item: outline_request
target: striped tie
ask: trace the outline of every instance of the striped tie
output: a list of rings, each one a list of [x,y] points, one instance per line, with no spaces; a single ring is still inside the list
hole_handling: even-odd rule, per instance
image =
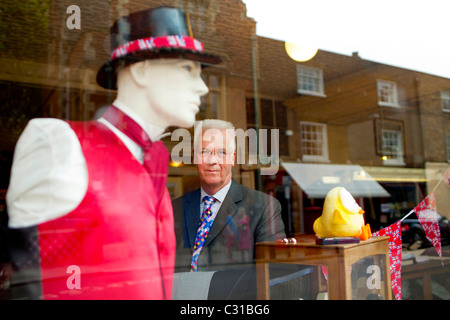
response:
[[[191,272],[197,272],[197,262],[199,254],[203,247],[205,241],[209,233],[210,228],[213,222],[211,207],[215,202],[216,200],[214,197],[206,196],[203,198],[204,208],[202,218],[201,218],[194,245],[194,248],[191,265]]]

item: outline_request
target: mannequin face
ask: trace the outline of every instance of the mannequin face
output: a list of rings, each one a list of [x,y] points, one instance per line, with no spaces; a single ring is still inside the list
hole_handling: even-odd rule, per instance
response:
[[[142,99],[139,110],[134,110],[146,122],[164,128],[171,126],[185,127],[185,128],[193,126],[201,102],[200,98],[209,91],[201,77],[201,65],[197,62],[181,59],[157,59],[153,60],[146,60],[135,64],[131,66],[132,72],[142,94],[135,96]]]

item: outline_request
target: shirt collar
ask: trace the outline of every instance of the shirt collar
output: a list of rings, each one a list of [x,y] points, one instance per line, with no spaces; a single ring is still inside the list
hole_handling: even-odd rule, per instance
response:
[[[224,200],[231,186],[232,180],[231,178],[228,184],[227,184],[215,194],[213,195],[211,195],[207,194],[201,187],[201,202],[205,196],[212,196],[222,203]]]
[[[116,99],[113,103],[114,107],[115,106],[130,117],[140,125],[143,129],[149,136],[152,141],[157,141],[161,139],[162,135],[165,130],[164,128],[159,127],[145,123],[140,117],[123,103],[120,101]]]

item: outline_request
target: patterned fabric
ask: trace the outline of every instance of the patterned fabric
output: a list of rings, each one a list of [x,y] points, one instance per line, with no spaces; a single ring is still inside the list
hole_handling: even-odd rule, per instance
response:
[[[391,285],[394,295],[397,300],[401,300],[401,275],[402,253],[401,223],[401,221],[399,221],[387,227],[372,234],[372,236],[389,236],[389,247],[390,263]]]
[[[136,51],[157,49],[166,48],[172,48],[190,50],[199,52],[203,52],[203,44],[199,41],[193,38],[187,36],[169,35],[171,36],[152,37],[130,41],[120,46],[113,51],[111,55],[111,60],[117,59],[124,56]]]
[[[440,229],[438,219],[438,215],[436,211],[436,202],[435,195],[434,191],[428,195],[414,210],[425,232],[427,238],[433,245],[440,257],[442,263],[441,237],[440,234]]]
[[[203,247],[205,241],[209,233],[209,231],[213,222],[211,207],[215,202],[216,200],[214,197],[206,196],[203,199],[204,207],[205,207],[202,218],[201,218],[194,245],[194,249],[192,257],[191,268],[191,272],[195,272],[198,271],[197,264],[199,255]]]
[[[141,126],[115,106],[110,106],[104,114],[103,117],[126,135],[144,149],[144,166],[151,176],[154,188],[157,195],[161,197],[165,188],[168,172],[169,153],[162,141],[152,142],[149,136],[141,127]],[[158,158],[158,162],[154,160]]]
[[[443,178],[445,184],[450,187],[450,166],[446,171]]]

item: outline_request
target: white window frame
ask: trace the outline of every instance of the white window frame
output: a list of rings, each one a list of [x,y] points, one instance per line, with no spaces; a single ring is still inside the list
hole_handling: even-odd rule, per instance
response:
[[[327,97],[324,93],[323,71],[321,69],[309,67],[301,65],[297,65],[297,93],[302,94],[315,96],[322,97]],[[312,89],[305,88],[304,85],[309,84]]]
[[[303,161],[326,162],[330,162],[329,158],[328,149],[327,128],[326,124],[305,121],[301,121],[300,124],[301,148]],[[305,146],[306,143],[312,144],[315,149],[320,151],[319,154],[313,154],[309,153],[307,149],[310,148]],[[319,130],[312,132],[305,131],[306,126],[314,127]],[[320,131],[320,137],[317,137],[315,133],[318,131]]]
[[[450,90],[445,90],[441,91],[441,100],[442,110],[445,112],[449,112],[450,114]]]
[[[401,130],[383,129],[381,131],[381,148],[384,156],[388,157],[383,160],[383,164],[388,166],[391,165],[405,165],[403,157],[404,153],[403,148],[403,139]],[[392,152],[392,146],[397,147],[397,151]],[[391,136],[389,141],[385,141],[388,137],[385,135],[389,135]],[[388,146],[387,142],[390,142]],[[393,141],[396,144],[392,144]]]
[[[392,107],[396,107],[396,108],[400,107],[398,103],[397,85],[396,82],[378,79],[377,82],[377,86],[378,104],[379,106]],[[387,97],[387,99],[383,99],[382,97]]]

